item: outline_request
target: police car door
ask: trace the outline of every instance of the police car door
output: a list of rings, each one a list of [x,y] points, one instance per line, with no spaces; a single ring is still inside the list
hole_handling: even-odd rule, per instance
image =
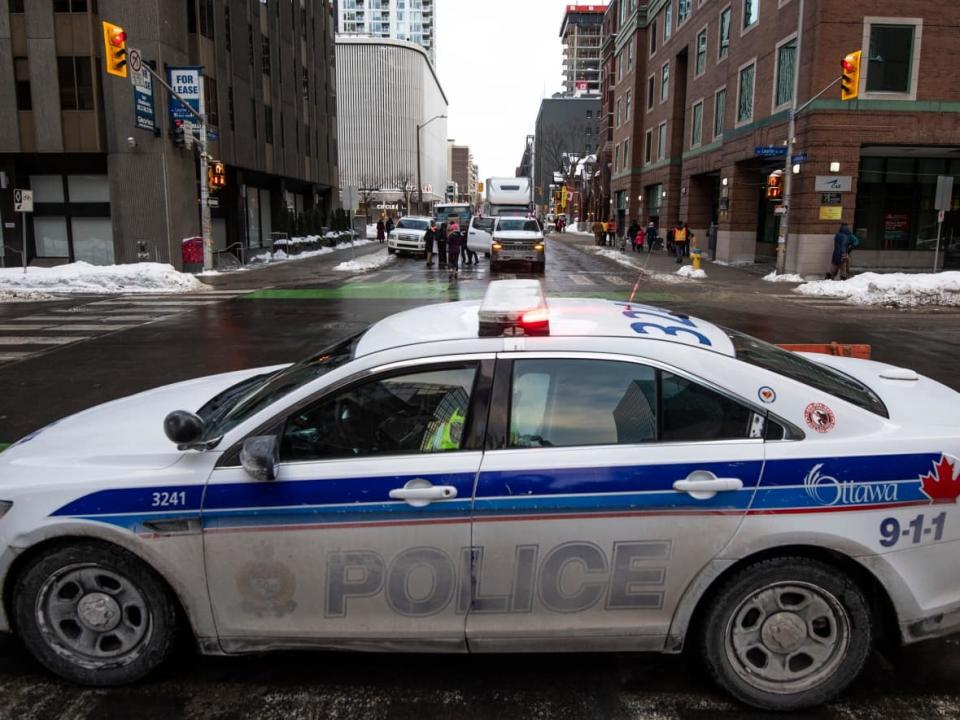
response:
[[[205,553],[210,595],[221,644],[226,651],[312,645],[451,650],[463,650],[466,602],[460,595],[464,577],[469,578],[469,507],[481,456],[482,436],[494,359],[490,356],[395,364],[304,401],[253,434],[279,437],[279,473],[274,481],[255,480],[228,455],[212,477],[204,501]]]
[[[467,623],[468,643],[473,650],[522,649],[662,649],[674,607],[690,582],[730,540],[748,507],[762,468],[763,440],[751,438],[755,414],[743,404],[676,371],[628,357],[587,353],[514,353],[499,356],[488,430],[488,443],[475,496],[474,523],[474,597]]]

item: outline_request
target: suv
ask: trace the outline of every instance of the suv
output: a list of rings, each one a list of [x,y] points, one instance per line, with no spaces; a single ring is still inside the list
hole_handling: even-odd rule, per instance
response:
[[[394,229],[390,233],[387,240],[387,250],[389,254],[404,252],[421,255],[426,255],[424,236],[433,219],[426,216],[404,216],[398,222]]]
[[[544,236],[540,225],[536,219],[523,217],[501,217],[496,220],[492,237],[490,268],[492,272],[499,270],[501,265],[508,262],[526,262],[531,264],[532,272],[542,275],[545,271],[545,255]]]

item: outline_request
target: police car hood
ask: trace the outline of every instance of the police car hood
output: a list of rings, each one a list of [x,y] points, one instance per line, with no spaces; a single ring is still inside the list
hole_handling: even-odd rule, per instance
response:
[[[67,417],[27,436],[0,454],[0,478],[25,473],[32,476],[30,468],[68,467],[73,468],[88,466],[139,469],[162,469],[175,463],[183,456],[164,434],[163,420],[170,411],[181,409],[195,411],[216,394],[247,378],[277,370],[284,366],[274,366],[203,377],[161,387],[105,403]]]
[[[886,405],[891,420],[899,424],[910,423],[914,425],[960,428],[960,393],[943,384],[908,369],[873,361],[811,353],[800,353],[810,360],[836,369],[860,381],[876,393]]]

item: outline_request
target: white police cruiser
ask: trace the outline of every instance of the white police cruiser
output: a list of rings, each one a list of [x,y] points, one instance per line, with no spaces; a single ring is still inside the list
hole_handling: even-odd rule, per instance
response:
[[[482,303],[460,302],[401,312],[297,365],[259,369],[179,383],[92,408],[35,433],[0,455],[2,628],[15,630],[45,667],[76,682],[107,686],[140,678],[168,657],[182,621],[206,654],[303,647],[458,652],[604,650],[678,652],[686,645],[698,646],[712,675],[740,700],[762,708],[793,709],[820,703],[838,694],[859,672],[871,647],[881,638],[906,644],[960,628],[960,394],[911,371],[874,362],[793,354],[691,317],[640,304],[595,300],[545,300],[536,281],[492,282]]]

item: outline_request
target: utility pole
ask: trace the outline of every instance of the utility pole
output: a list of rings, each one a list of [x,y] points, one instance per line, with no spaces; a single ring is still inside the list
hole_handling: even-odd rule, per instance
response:
[[[792,168],[792,159],[794,154],[799,85],[804,19],[804,0],[799,0],[797,31],[797,47],[794,62],[794,72],[792,98],[787,135],[787,151],[785,159],[784,176],[784,189],[783,204],[785,211],[781,218],[780,229],[777,246],[776,273],[782,275],[785,271],[790,218],[793,177]]]
[[[422,213],[423,193],[421,175],[421,162],[420,133],[422,128],[435,120],[448,117],[444,114],[439,114],[416,126],[416,144],[417,166],[418,213]]]

